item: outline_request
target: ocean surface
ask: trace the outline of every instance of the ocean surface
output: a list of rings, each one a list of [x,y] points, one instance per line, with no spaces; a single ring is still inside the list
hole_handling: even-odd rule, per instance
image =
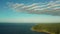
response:
[[[37,23],[0,23],[0,34],[45,34],[47,33],[43,33],[31,31],[31,27],[35,25]]]

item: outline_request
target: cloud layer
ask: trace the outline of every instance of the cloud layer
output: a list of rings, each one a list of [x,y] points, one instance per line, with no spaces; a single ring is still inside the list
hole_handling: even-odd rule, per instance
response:
[[[28,5],[27,5],[23,3],[19,4],[21,3],[8,3],[9,8],[10,8],[17,11],[21,12],[25,12],[31,14],[44,14],[51,15],[60,16],[60,1],[58,0],[56,1],[51,1],[47,3],[35,3]]]

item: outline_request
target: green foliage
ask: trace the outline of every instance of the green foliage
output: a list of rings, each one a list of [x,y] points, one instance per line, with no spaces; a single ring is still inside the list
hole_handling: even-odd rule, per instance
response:
[[[36,25],[32,27],[33,30],[39,32],[48,32],[58,34],[60,33],[60,23],[42,23],[37,25]]]

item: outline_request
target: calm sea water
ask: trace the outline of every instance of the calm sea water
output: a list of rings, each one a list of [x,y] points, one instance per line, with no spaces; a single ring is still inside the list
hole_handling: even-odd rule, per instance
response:
[[[35,23],[0,23],[0,34],[46,34],[46,33],[34,32],[30,30],[31,27],[35,25]]]

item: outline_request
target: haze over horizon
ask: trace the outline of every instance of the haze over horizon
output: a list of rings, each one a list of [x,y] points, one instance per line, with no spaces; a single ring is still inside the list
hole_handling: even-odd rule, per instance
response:
[[[20,22],[27,23],[55,23],[53,22],[58,23],[60,22],[60,0],[0,0],[0,22],[17,22],[15,23],[19,22],[22,23]]]

